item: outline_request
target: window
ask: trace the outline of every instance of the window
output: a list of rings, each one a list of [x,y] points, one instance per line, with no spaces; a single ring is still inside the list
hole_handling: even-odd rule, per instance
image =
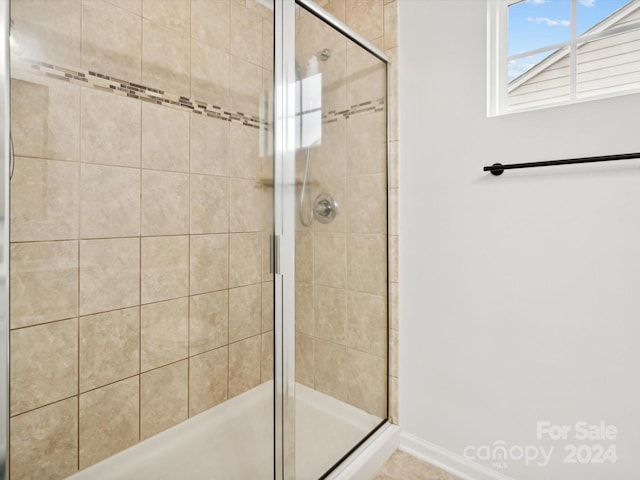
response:
[[[494,115],[628,93],[640,92],[640,0],[489,0],[489,54],[490,68],[489,114]]]

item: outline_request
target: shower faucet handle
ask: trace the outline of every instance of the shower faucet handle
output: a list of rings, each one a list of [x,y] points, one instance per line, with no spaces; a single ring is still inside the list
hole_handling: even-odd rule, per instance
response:
[[[339,206],[336,200],[328,193],[320,193],[314,201],[313,210],[315,219],[321,223],[327,224],[334,220],[338,213]]]

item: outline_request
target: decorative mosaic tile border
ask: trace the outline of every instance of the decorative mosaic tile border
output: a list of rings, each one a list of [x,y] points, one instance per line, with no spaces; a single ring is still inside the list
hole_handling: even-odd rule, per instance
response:
[[[350,116],[370,112],[380,112],[384,111],[386,104],[386,100],[384,97],[376,100],[363,102],[357,105],[353,105],[348,109],[338,111],[332,110],[323,115],[323,120],[327,123],[332,123],[337,121],[342,118],[348,120]]]
[[[197,114],[219,119],[223,121],[233,122],[257,129],[264,128],[270,129],[270,123],[257,117],[239,112],[229,112],[222,107],[186,97],[171,94],[158,89],[130,82],[89,70],[81,71],[72,70],[39,61],[22,60],[14,64],[28,72],[71,83],[152,103],[190,111]],[[332,123],[342,119],[347,120],[354,115],[370,112],[381,112],[385,110],[386,98],[359,103],[341,111],[332,110],[322,115],[323,123]],[[322,109],[317,109],[298,113],[304,115]]]

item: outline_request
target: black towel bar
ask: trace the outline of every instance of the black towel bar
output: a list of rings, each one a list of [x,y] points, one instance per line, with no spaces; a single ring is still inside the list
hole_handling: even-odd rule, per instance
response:
[[[630,153],[624,154],[602,156],[588,157],[548,161],[532,162],[524,163],[508,164],[504,165],[499,163],[484,167],[483,171],[491,172],[493,175],[498,176],[502,174],[505,170],[514,169],[528,168],[552,166],[573,164],[590,163],[612,161],[634,159],[640,159],[640,153]]]

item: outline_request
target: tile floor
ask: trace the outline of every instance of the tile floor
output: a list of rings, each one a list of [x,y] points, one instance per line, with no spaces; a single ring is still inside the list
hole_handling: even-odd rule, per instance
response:
[[[404,452],[397,450],[385,463],[378,471],[372,480],[458,480],[458,478],[442,470],[424,462]]]

